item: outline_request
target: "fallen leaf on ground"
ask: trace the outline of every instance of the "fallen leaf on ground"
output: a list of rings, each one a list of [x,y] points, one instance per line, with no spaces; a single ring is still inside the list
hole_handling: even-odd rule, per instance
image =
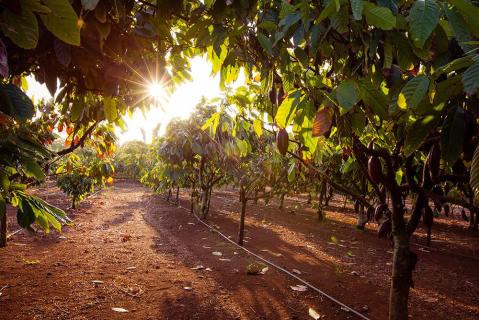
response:
[[[219,258],[219,261],[231,261],[231,259],[225,258]]]
[[[125,268],[128,270],[134,270],[137,268],[133,266]]]
[[[318,312],[311,308],[309,308],[309,312],[308,313],[310,317],[316,320],[320,319],[321,317],[321,316]]]
[[[125,313],[130,312],[128,310],[120,307],[112,307],[111,309],[116,312],[123,313]]]
[[[431,303],[437,302],[438,300],[438,298],[430,297],[426,298],[425,297],[425,301]]]
[[[417,250],[427,253],[428,253],[431,251],[429,250],[421,247]]]
[[[40,260],[36,259],[31,260],[27,259],[23,259],[24,264],[28,265],[32,265],[40,263]]]
[[[217,256],[222,256],[222,253],[218,251],[215,251],[211,253],[214,255]]]
[[[198,265],[190,269],[195,270],[201,270],[205,268],[205,267],[201,265]]]
[[[359,276],[359,273],[355,271],[352,271],[351,274],[354,275]]]
[[[92,283],[96,285],[99,284],[103,284],[104,282],[100,280],[93,280]]]
[[[191,287],[186,286],[185,288],[184,286],[184,290],[189,291],[193,290],[193,288]]]
[[[307,291],[307,287],[303,285],[297,285],[295,286],[290,286],[291,289],[295,291],[299,291],[302,292]]]
[[[302,274],[301,271],[300,271],[296,269],[292,269],[292,272],[296,274],[301,275]]]

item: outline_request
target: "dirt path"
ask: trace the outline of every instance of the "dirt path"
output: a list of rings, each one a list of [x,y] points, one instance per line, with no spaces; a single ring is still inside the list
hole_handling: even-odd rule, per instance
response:
[[[251,276],[245,274],[246,266],[255,260],[240,252],[233,246],[198,224],[183,210],[167,203],[147,189],[136,183],[121,182],[84,202],[73,215],[76,224],[65,229],[63,234],[32,235],[21,232],[12,237],[8,247],[0,250],[0,319],[258,319],[308,319],[307,310],[311,305],[328,319],[348,319],[353,317],[312,292],[295,292],[288,286],[299,284],[285,275],[270,269],[265,275]],[[68,205],[67,199],[53,187],[38,190],[44,198],[65,209]],[[111,308],[124,308],[130,313],[117,313]],[[198,264],[211,269],[193,270]],[[212,255],[214,251],[222,252],[222,257]],[[14,212],[9,212],[10,220],[14,220]]]
[[[149,190],[136,184],[122,183],[108,189],[89,201],[91,205],[83,204],[75,219],[75,225],[66,229],[63,235],[36,236],[20,234],[15,235],[7,248],[0,250],[0,288],[7,284],[0,297],[0,319],[121,319],[125,318],[144,319],[202,319],[215,318],[234,319],[242,314],[234,301],[224,294],[217,292],[217,284],[186,266],[173,257],[157,249],[161,233],[146,223],[143,216],[149,212],[154,198]],[[68,202],[49,193],[50,200],[65,207]],[[123,314],[112,311],[113,306],[129,310],[130,314]],[[156,207],[155,210],[168,210],[168,207]],[[183,287],[193,287],[193,291],[187,291]],[[95,284],[94,280],[103,282]]]
[[[248,265],[257,261],[200,224],[185,210],[168,203],[137,183],[119,182],[81,204],[79,209],[71,213],[76,223],[65,229],[63,234],[32,235],[21,232],[12,237],[8,247],[0,250],[0,319],[309,319],[308,310],[311,306],[325,319],[358,319],[327,299],[310,290],[303,292],[293,291],[290,287],[301,283],[270,267],[264,275],[248,276],[245,271]],[[342,213],[328,212],[328,221],[320,224],[314,221],[314,214],[290,199],[286,202],[289,208],[281,213],[274,205],[257,204],[248,207],[246,234],[246,247],[291,271],[297,268],[303,278],[373,319],[386,319],[391,251],[387,242],[378,241],[372,229],[362,232],[353,229],[354,220]],[[439,252],[421,252],[416,286],[411,295],[411,319],[476,319],[479,313],[477,261],[459,258]],[[238,203],[236,195],[228,190],[215,193],[209,222],[234,239],[237,231]],[[69,202],[54,186],[40,188],[37,192],[49,201],[65,209]],[[114,307],[127,309],[130,313],[116,313]],[[15,212],[9,212],[11,222],[15,219]],[[188,206],[186,192],[182,204]],[[222,252],[220,257],[212,252]]]

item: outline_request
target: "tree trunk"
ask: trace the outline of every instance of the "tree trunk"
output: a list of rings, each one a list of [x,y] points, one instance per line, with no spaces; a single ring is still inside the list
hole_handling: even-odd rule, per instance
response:
[[[176,191],[176,200],[175,200],[177,205],[179,205],[179,186],[177,186]]]
[[[76,207],[77,201],[75,197],[72,199],[72,203],[71,207],[72,209],[76,209]]]
[[[257,204],[258,202],[258,191],[257,189],[254,193],[254,204]]]
[[[212,191],[212,187],[209,187],[208,194],[207,210],[207,212],[209,212],[211,197]]]
[[[280,197],[280,204],[279,209],[282,210],[284,206],[284,200],[286,193],[282,193]]]
[[[7,245],[7,215],[5,206],[2,207],[4,208],[0,208],[0,247],[6,247]]]
[[[244,241],[244,232],[245,218],[247,201],[246,196],[244,191],[240,191],[241,193],[240,198],[241,196],[241,205],[242,203],[241,210],[241,214],[239,224],[238,240],[238,244],[242,246]]]
[[[391,182],[390,197],[392,204],[392,232],[394,244],[393,265],[389,303],[389,320],[408,320],[408,302],[409,288],[413,286],[412,276],[412,272],[417,261],[417,255],[409,250],[409,236],[404,219],[404,209],[402,195],[398,189],[400,188],[394,182]],[[417,201],[416,206],[421,202]]]
[[[167,199],[165,200],[169,201],[172,194],[172,193],[171,189],[168,190]]]
[[[409,250],[409,241],[408,236],[405,232],[394,236],[394,245],[393,268],[390,293],[389,309],[389,320],[408,320],[408,301],[409,289],[412,283],[412,271],[417,259],[415,254]]]
[[[323,209],[322,206],[318,206],[317,212],[317,216],[319,221],[323,221],[324,219]]]
[[[208,210],[208,197],[209,191],[208,189],[204,189],[202,190],[201,199],[201,217],[202,219],[206,219],[207,218]]]

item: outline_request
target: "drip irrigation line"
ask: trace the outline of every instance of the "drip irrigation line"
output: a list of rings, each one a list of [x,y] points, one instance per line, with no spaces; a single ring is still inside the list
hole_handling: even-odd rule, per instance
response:
[[[343,310],[346,310],[354,314],[360,318],[366,320],[370,320],[369,318],[335,298],[321,290],[305,280],[290,272],[284,268],[272,262],[249,250],[239,245],[235,242],[212,226],[203,221],[193,212],[193,216],[201,223],[206,227],[220,235],[220,236],[240,249],[262,261],[269,265],[294,278],[313,290],[337,304],[341,306]],[[177,206],[190,213],[190,210],[180,205]]]

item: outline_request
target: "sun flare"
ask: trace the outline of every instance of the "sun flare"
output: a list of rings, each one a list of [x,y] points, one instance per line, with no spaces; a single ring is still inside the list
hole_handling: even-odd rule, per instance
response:
[[[160,100],[160,99],[164,98],[165,94],[165,90],[163,86],[160,82],[152,82],[154,83],[150,83],[148,87],[148,92],[150,96],[156,100]]]

